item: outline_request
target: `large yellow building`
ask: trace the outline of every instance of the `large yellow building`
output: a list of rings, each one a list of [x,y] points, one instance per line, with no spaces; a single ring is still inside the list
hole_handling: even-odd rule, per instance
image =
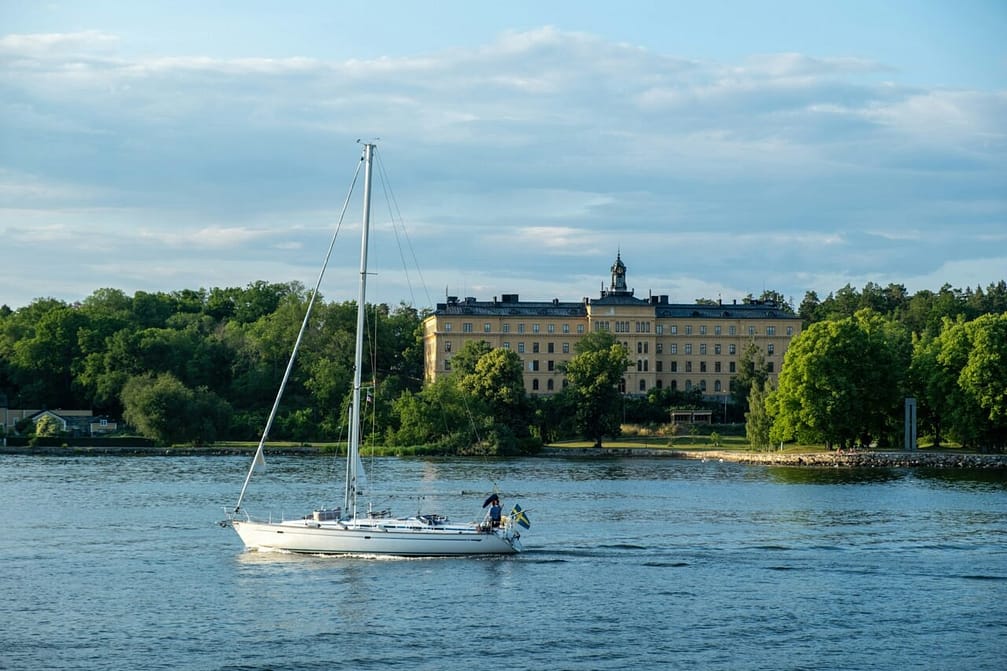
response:
[[[451,297],[424,320],[425,374],[430,381],[451,371],[451,359],[469,340],[484,341],[494,348],[501,347],[516,352],[523,362],[525,387],[530,394],[551,394],[560,391],[566,383],[559,365],[573,357],[575,342],[588,333],[601,330],[612,332],[628,349],[632,363],[620,385],[625,394],[645,394],[654,387],[682,390],[700,389],[707,398],[723,398],[730,393],[730,384],[744,352],[752,342],[762,350],[774,385],[790,340],[801,331],[801,320],[774,302],[748,301],[738,304],[670,304],[667,295],[638,299],[626,285],[626,268],[619,255],[611,268],[611,285],[598,298],[572,302],[551,301],[541,302],[520,301],[517,294],[505,294],[490,301]]]

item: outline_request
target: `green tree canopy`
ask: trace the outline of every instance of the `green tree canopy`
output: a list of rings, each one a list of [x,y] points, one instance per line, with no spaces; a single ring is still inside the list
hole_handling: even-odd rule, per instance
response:
[[[583,338],[575,348],[578,353],[562,367],[570,384],[567,391],[574,399],[576,425],[583,435],[594,441],[595,447],[601,447],[604,436],[616,437],[620,435],[621,399],[619,384],[630,363],[628,351],[610,332],[598,331]]]
[[[921,338],[916,344],[912,373],[915,390],[920,397],[920,406],[926,410],[925,418],[940,440],[942,430],[964,445],[987,449],[1003,449],[1007,444],[1007,312],[999,315],[986,314],[972,321],[945,319],[939,336]]]
[[[773,421],[771,436],[773,442],[796,439],[802,442],[821,442],[850,448],[858,442],[865,445],[876,439],[891,441],[905,388],[904,373],[909,363],[909,336],[903,329],[869,310],[862,310],[853,317],[813,324],[792,341],[780,376],[778,389],[769,397],[768,405]]]
[[[149,374],[133,377],[124,386],[122,393],[122,402],[124,409],[124,419],[144,436],[166,444],[189,442],[205,444],[212,443],[220,431],[226,429],[230,420],[231,407],[216,395],[204,388],[193,390],[188,388],[170,373],[162,373],[156,376]]]

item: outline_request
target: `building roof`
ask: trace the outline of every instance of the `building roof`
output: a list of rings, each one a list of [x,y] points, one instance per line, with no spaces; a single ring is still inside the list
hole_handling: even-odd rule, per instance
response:
[[[509,316],[586,318],[589,306],[625,305],[634,306],[655,306],[655,318],[707,319],[800,319],[795,315],[772,301],[723,304],[668,304],[666,296],[658,296],[647,299],[640,299],[629,295],[609,294],[597,299],[586,299],[582,302],[540,301],[517,301],[517,295],[507,295],[514,300],[480,301],[470,297],[460,300],[450,296],[447,303],[438,303],[434,314],[440,316],[481,316],[492,317]]]
[[[454,296],[447,296],[447,303],[437,303],[434,316],[526,316],[586,318],[590,306],[655,306],[655,318],[746,319],[799,319],[786,306],[782,306],[773,301],[747,301],[739,304],[735,301],[730,304],[677,304],[669,303],[666,295],[650,296],[646,298],[636,298],[626,284],[626,268],[619,253],[611,269],[611,283],[608,289],[603,288],[599,297],[594,299],[586,298],[578,302],[561,302],[558,298],[551,301],[520,301],[518,294],[503,294],[499,300],[495,297],[490,301],[480,301],[472,297],[460,299]]]

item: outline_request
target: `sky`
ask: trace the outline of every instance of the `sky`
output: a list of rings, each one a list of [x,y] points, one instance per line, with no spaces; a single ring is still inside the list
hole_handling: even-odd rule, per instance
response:
[[[377,139],[381,184],[375,186],[369,300],[429,307],[450,295],[488,300],[507,292],[531,300],[596,298],[618,253],[637,296],[667,295],[673,303],[778,291],[798,305],[809,290],[823,297],[846,285],[902,283],[910,291],[986,286],[1007,277],[1007,4],[1001,0],[940,1],[581,2],[261,2],[0,1],[0,303],[16,309],[44,296],[76,303],[101,288],[154,292],[297,281],[313,287],[360,155],[359,139]],[[355,299],[360,206],[353,203],[340,232],[321,293],[330,301]]]

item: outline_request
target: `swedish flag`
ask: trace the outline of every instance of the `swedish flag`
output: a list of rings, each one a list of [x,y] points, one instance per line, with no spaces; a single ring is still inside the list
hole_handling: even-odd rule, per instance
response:
[[[526,513],[522,510],[521,505],[515,504],[510,514],[511,518],[520,526],[526,529],[530,529],[530,521]]]

